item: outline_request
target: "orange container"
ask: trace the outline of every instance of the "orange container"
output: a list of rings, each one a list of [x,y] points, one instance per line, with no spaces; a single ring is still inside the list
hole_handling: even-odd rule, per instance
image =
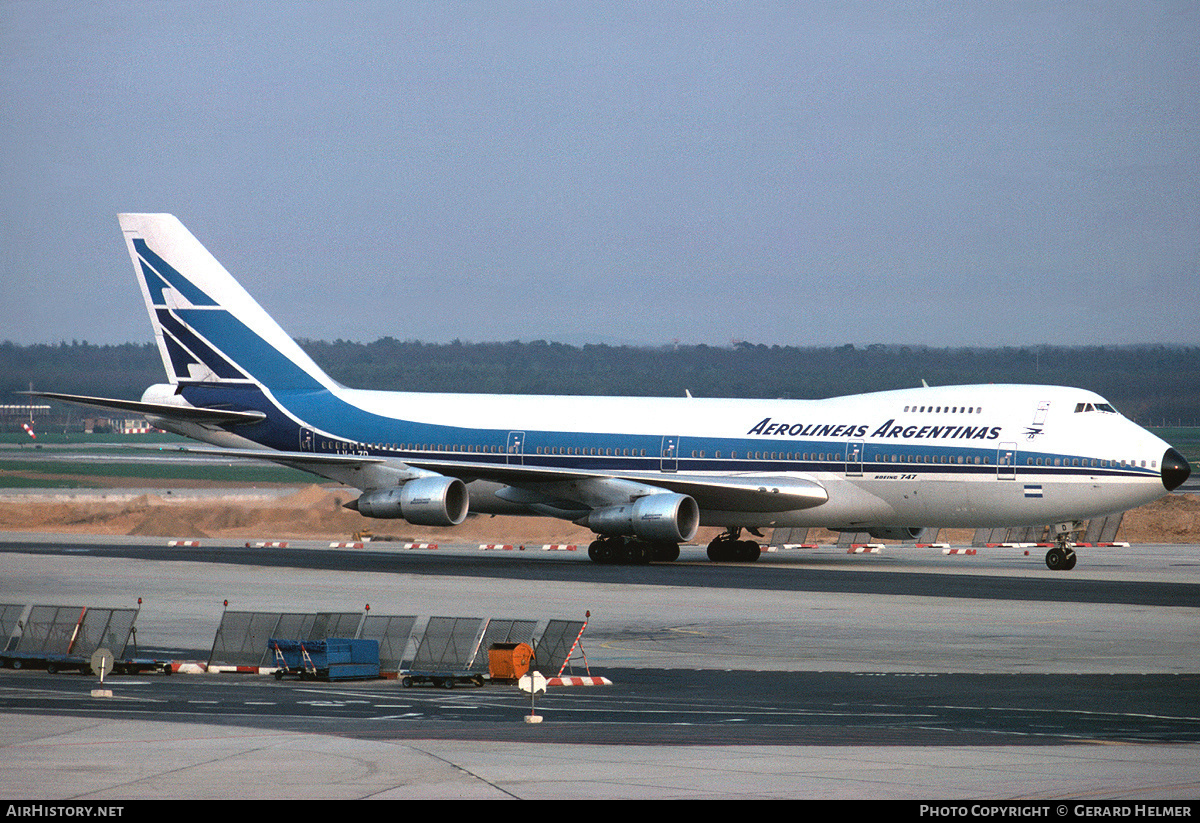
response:
[[[533,658],[533,649],[528,643],[499,643],[491,645],[488,652],[489,674],[493,680],[517,680],[528,672],[530,663]]]

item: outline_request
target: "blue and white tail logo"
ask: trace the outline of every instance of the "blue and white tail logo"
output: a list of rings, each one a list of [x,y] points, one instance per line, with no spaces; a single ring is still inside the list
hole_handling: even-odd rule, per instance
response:
[[[257,385],[270,389],[322,389],[335,385],[176,218],[165,214],[121,214],[120,221],[154,328],[168,376],[172,384],[233,383]]]

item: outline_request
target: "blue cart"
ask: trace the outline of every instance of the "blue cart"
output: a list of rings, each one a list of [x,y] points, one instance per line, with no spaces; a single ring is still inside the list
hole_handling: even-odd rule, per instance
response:
[[[274,653],[278,667],[273,675],[279,680],[288,675],[296,676],[303,680],[322,680],[326,681],[379,678],[380,664],[378,640],[337,638],[303,641],[271,638],[268,642],[269,649]]]

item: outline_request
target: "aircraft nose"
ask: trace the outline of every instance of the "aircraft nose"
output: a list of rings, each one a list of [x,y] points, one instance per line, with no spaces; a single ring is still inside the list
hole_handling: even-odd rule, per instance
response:
[[[1173,448],[1168,448],[1163,457],[1161,474],[1164,487],[1169,491],[1173,491],[1184,483],[1191,474],[1191,467],[1182,454]]]

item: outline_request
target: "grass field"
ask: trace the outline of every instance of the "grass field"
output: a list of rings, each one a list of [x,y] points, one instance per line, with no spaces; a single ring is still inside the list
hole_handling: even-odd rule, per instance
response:
[[[157,481],[209,481],[241,485],[264,483],[281,483],[301,485],[321,481],[313,475],[285,467],[253,462],[208,460],[201,462],[175,460],[175,449],[181,446],[200,447],[204,445],[179,436],[170,434],[123,435],[116,434],[39,433],[36,442],[23,433],[0,433],[0,488],[87,488],[97,484],[88,478],[117,478],[135,483]],[[85,453],[86,459],[64,459],[62,455],[68,451]]]

